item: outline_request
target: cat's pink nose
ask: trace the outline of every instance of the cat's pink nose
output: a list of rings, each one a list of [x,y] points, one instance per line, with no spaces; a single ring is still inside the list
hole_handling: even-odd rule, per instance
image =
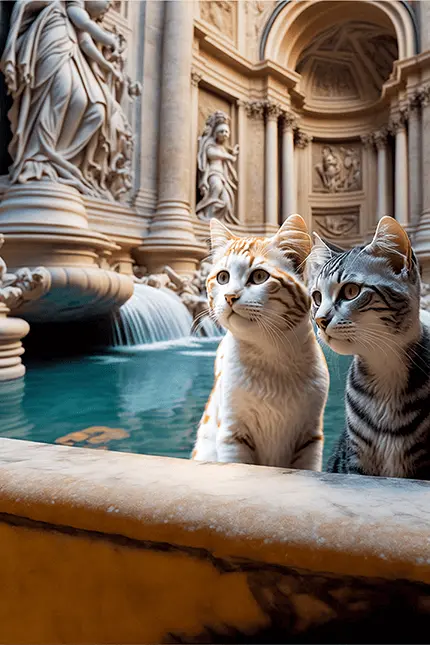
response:
[[[225,299],[231,308],[235,302],[241,297],[236,294],[225,294]]]

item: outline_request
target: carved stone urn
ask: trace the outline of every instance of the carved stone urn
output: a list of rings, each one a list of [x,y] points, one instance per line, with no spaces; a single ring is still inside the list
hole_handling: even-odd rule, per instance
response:
[[[21,341],[28,333],[30,328],[27,322],[21,319],[7,317],[9,310],[5,304],[0,301],[0,382],[16,379],[22,377],[25,373],[25,366],[22,364],[21,357],[24,351]]]

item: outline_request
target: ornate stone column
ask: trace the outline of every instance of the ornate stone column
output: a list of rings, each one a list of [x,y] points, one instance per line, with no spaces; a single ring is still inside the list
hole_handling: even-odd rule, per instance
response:
[[[288,112],[284,112],[282,123],[282,221],[286,221],[287,217],[297,211],[297,196],[295,172],[294,147],[294,128],[296,120],[293,114]]]
[[[390,126],[395,138],[395,188],[394,192],[395,202],[394,212],[396,220],[403,226],[407,226],[409,222],[408,174],[408,148],[406,124],[407,122],[407,117],[405,113],[401,113],[391,120]]]
[[[190,104],[191,94],[190,81],[192,54],[193,14],[194,2],[167,0],[165,4],[163,43],[163,70],[161,94],[159,153],[159,178],[157,207],[148,237],[137,251],[138,263],[146,266],[149,272],[156,273],[168,264],[179,273],[191,273],[196,267],[199,260],[207,254],[207,249],[197,242],[192,225],[190,209],[190,184],[191,168],[195,161],[191,159],[191,125]]]
[[[196,199],[197,156],[198,140],[199,133],[198,130],[198,112],[199,90],[199,84],[202,79],[202,74],[196,70],[194,68],[191,73],[191,107],[192,113],[191,136],[191,156],[192,162],[191,166],[190,189],[190,202],[192,211],[195,211]]]
[[[423,277],[426,282],[430,282],[430,183],[429,179],[430,175],[430,85],[421,89],[421,106],[422,110],[421,115],[422,125],[421,148],[422,172],[422,198],[421,215],[415,239],[415,248],[423,268]]]
[[[265,157],[265,220],[267,224],[278,225],[278,123],[278,119],[281,113],[280,107],[276,104],[267,102],[266,107]]]
[[[245,104],[245,110],[248,118],[251,122],[246,125],[246,129],[247,133],[252,133],[252,146],[246,149],[246,156],[241,149],[240,157],[246,157],[246,194],[243,199],[246,200],[246,223],[248,225],[257,224],[262,225],[266,222],[265,217],[265,173],[256,173],[255,169],[257,163],[261,163],[261,159],[265,154],[266,137],[264,120],[265,116],[265,101],[250,101]],[[274,230],[278,226],[277,222],[270,227]],[[239,193],[242,187],[239,184]],[[245,217],[242,221],[245,222]]]
[[[246,145],[247,141],[246,130],[246,105],[244,101],[238,100],[236,104],[237,106],[237,117],[238,141],[240,153],[238,157],[237,167],[238,175],[238,211],[237,209],[238,218],[241,223],[245,221],[246,199],[246,164],[247,158]]]
[[[422,135],[421,130],[421,98],[417,92],[409,101],[408,143],[409,191],[409,201],[410,223],[414,228],[418,224],[421,212],[422,200],[422,176],[421,153],[421,139]]]
[[[377,195],[377,218],[378,220],[387,215],[392,215],[389,211],[388,180],[388,158],[387,153],[388,131],[384,128],[374,133],[374,139],[377,150],[377,184],[378,188]]]

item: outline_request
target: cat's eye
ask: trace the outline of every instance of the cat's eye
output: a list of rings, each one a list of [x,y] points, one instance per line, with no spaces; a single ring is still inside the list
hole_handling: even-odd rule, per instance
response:
[[[320,291],[316,290],[312,292],[312,298],[315,305],[319,307],[321,304],[322,300],[322,296]]]
[[[217,281],[220,285],[224,285],[228,283],[230,278],[229,272],[225,270],[221,270],[217,275]]]
[[[257,270],[253,271],[249,277],[249,281],[250,283],[258,285],[263,283],[266,282],[269,277],[269,273],[266,271],[262,269],[255,269]]]
[[[349,283],[343,286],[341,294],[343,298],[347,300],[351,300],[357,297],[361,291],[361,287],[358,285],[354,283]]]

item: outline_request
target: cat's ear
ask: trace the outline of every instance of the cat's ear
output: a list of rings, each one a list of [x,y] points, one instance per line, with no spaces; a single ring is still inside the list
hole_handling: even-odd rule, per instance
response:
[[[272,243],[289,259],[293,262],[294,267],[297,272],[302,275],[304,271],[305,262],[311,250],[312,245],[310,236],[305,222],[301,216],[297,214],[292,214],[286,220],[272,239]]]
[[[213,217],[210,221],[211,250],[213,256],[215,255],[231,241],[237,239],[226,226],[216,218]]]
[[[306,274],[307,283],[311,284],[314,280],[324,265],[330,260],[344,251],[334,245],[325,243],[318,234],[314,232],[313,235],[314,239],[314,243],[308,259],[307,261]]]
[[[365,251],[374,256],[387,258],[395,272],[399,273],[404,269],[410,270],[413,262],[413,254],[411,244],[408,235],[401,225],[392,217],[388,216],[383,216],[379,221],[372,241],[365,247]]]

